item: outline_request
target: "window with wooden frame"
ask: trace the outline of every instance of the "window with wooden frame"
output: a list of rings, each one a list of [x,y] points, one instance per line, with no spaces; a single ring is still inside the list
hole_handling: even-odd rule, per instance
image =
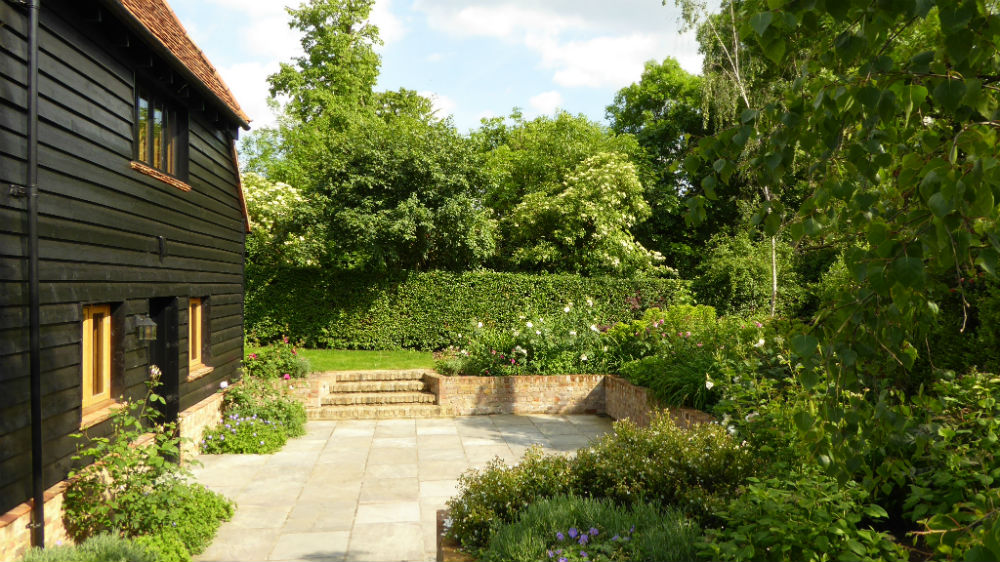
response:
[[[140,87],[136,89],[135,142],[135,160],[169,176],[184,180],[187,174],[187,148],[186,144],[187,132],[187,123],[185,113],[161,97],[154,94],[151,90]]]
[[[206,338],[205,321],[206,298],[190,298],[188,309],[188,342],[189,364],[189,378],[195,378],[210,371],[211,367],[206,364],[205,349]]]
[[[111,402],[111,324],[112,317],[110,304],[84,306],[83,313],[82,333],[83,337],[82,378],[83,395],[82,406],[85,412],[105,406]]]

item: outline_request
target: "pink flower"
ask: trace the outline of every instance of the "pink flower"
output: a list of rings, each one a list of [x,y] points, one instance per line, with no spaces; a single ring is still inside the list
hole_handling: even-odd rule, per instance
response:
[[[249,355],[250,360],[251,359],[257,359],[258,357],[259,356],[255,353],[253,353]]]
[[[283,376],[284,380],[289,380],[291,378],[290,375],[291,374],[285,373]]]
[[[286,336],[283,337],[283,342],[287,344],[288,342],[289,344],[289,338]]]
[[[691,332],[689,331],[688,331],[685,333],[685,337],[689,337],[691,336]]]
[[[755,324],[757,328],[762,328],[762,324],[758,321],[755,321]]]
[[[514,358],[511,358],[510,361],[512,365],[516,362]]]
[[[703,346],[703,343],[700,342],[695,345],[700,348],[701,347]]]
[[[491,350],[491,354],[494,355],[498,354],[497,353],[496,350]]]
[[[292,350],[292,354],[295,355],[297,355],[297,351],[294,347]]]

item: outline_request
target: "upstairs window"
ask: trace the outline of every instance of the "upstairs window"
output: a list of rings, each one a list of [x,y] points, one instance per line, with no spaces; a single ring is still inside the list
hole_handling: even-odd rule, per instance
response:
[[[135,146],[135,160],[175,178],[185,179],[186,171],[186,115],[161,97],[155,96],[149,89],[137,88]]]

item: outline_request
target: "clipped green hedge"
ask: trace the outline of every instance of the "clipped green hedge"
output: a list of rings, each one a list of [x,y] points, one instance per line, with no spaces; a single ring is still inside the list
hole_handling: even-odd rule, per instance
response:
[[[521,315],[541,316],[558,313],[570,302],[583,307],[591,299],[596,317],[607,324],[634,319],[644,307],[688,302],[688,282],[674,279],[622,279],[602,277],[589,278],[572,275],[533,275],[481,271],[460,273],[438,272],[418,272],[394,278],[336,275],[317,269],[270,269],[266,278],[248,269],[245,318],[248,335],[263,342],[287,336],[308,346],[348,349],[441,349],[456,342],[456,336],[478,322],[497,327],[511,327],[522,324]]]

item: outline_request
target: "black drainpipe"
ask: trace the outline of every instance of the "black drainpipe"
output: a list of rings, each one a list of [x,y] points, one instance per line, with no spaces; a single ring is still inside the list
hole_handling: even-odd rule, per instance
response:
[[[40,304],[38,240],[38,36],[40,4],[42,0],[27,0],[29,15],[28,40],[29,44],[28,63],[28,167],[27,178],[28,200],[29,304],[30,388],[32,454],[32,544],[44,548],[45,523],[44,512],[44,491],[42,449],[42,406],[40,362]]]

